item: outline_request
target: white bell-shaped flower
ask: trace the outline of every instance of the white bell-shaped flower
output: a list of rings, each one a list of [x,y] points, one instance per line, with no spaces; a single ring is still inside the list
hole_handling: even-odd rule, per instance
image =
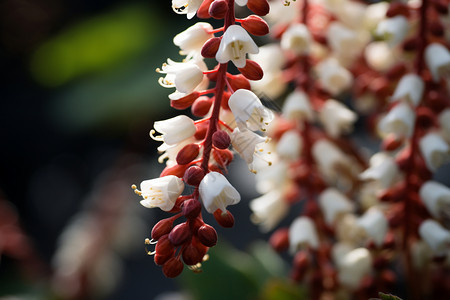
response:
[[[439,134],[434,132],[430,132],[421,138],[419,142],[419,147],[428,169],[434,172],[442,165],[450,160],[450,147],[445,141]]]
[[[160,70],[159,67],[156,71],[163,74],[167,76],[159,78],[160,85],[167,88],[171,88],[175,87],[179,93],[185,94],[189,93],[193,91],[201,84],[206,80],[207,82],[207,77],[203,75],[203,70],[206,70],[206,66],[202,59],[193,59],[186,62],[175,62],[169,59],[168,59],[166,64],[165,62]]]
[[[403,15],[399,15],[394,17],[382,20],[378,25],[375,31],[375,34],[381,37],[388,42],[388,44],[392,47],[396,46],[403,41],[407,34],[409,29],[409,23],[406,17],[402,16]]]
[[[372,258],[370,252],[365,248],[357,248],[347,253],[336,262],[338,269],[338,278],[341,284],[351,289],[357,289],[359,286],[364,276],[369,275],[372,269]]]
[[[432,216],[436,218],[439,218],[444,207],[450,208],[450,188],[438,182],[429,180],[422,185],[420,189],[419,194],[423,202]]]
[[[289,183],[288,168],[287,164],[283,161],[278,161],[269,166],[264,168],[260,168],[257,173],[255,177],[256,183],[256,190],[260,193],[267,193],[272,190],[276,189],[280,189]]]
[[[353,124],[357,118],[356,114],[341,103],[333,99],[328,99],[324,104],[321,109],[319,113],[319,118],[325,129],[328,134],[335,138],[341,135],[341,134],[350,132],[353,128]]]
[[[450,142],[450,108],[448,108],[444,110],[439,114],[438,119],[442,135],[447,140],[445,141]]]
[[[335,170],[339,167],[347,168],[347,167],[353,164],[352,163],[348,156],[344,153],[333,143],[325,139],[321,139],[316,141],[312,147],[312,154],[322,173],[331,179],[336,179],[335,176],[341,176],[341,172]]]
[[[349,88],[353,82],[353,76],[348,70],[341,66],[337,59],[333,58],[328,58],[320,63],[316,66],[316,70],[318,74],[320,84],[325,90],[333,95],[337,95]]]
[[[322,212],[324,216],[325,220],[328,225],[332,226],[333,224],[340,215],[351,212],[353,211],[354,207],[348,198],[335,188],[328,188],[319,194],[318,198],[319,204]]]
[[[280,70],[276,71],[268,71],[264,70],[263,76],[260,80],[254,81],[250,81],[251,87],[255,92],[262,94],[266,96],[268,100],[274,100],[282,95],[288,86],[286,82],[283,77],[283,73]]]
[[[163,134],[159,136],[154,136],[155,130],[150,130],[150,136],[155,140],[164,142],[168,145],[174,145],[179,143],[184,140],[189,138],[194,135],[196,131],[196,127],[192,119],[184,115],[180,115],[163,121],[158,121],[154,123],[154,128],[159,132]]]
[[[364,215],[359,218],[357,222],[358,226],[364,229],[365,233],[367,237],[373,239],[373,240],[377,246],[381,246],[383,244],[385,236],[387,232],[388,228],[388,221],[383,212],[376,207],[372,207],[364,213]]]
[[[319,247],[319,241],[317,233],[315,226],[313,222],[310,218],[305,216],[301,216],[296,218],[292,223],[289,229],[289,234],[290,252],[294,253],[301,247],[307,246],[316,249]]]
[[[192,55],[198,53],[200,53],[203,46],[206,41],[214,36],[214,34],[210,32],[214,29],[209,23],[203,22],[198,22],[184,31],[178,34],[174,37],[173,41],[176,46],[180,47],[182,55]]]
[[[240,202],[240,195],[237,190],[233,187],[223,175],[217,172],[210,172],[206,174],[200,183],[199,187],[199,191],[200,197],[204,206],[209,213],[214,213],[218,209],[225,213],[227,205],[232,205],[236,204]]]
[[[254,157],[254,154],[259,152],[259,150],[263,148],[257,146],[268,141],[268,137],[263,137],[245,128],[241,131],[238,127],[234,129],[231,135],[231,142],[234,150],[238,152],[243,159],[245,160],[249,167],[249,169],[253,171],[253,167],[252,165]]]
[[[235,3],[240,6],[243,6],[247,5],[248,0],[235,0]]]
[[[233,93],[229,99],[228,104],[235,118],[236,124],[242,131],[247,128],[253,131],[261,130],[264,131],[267,126],[273,119],[273,114],[270,110],[263,106],[259,98],[252,92],[246,89],[239,89]]]
[[[299,90],[295,90],[295,91],[288,95],[283,105],[282,112],[284,117],[289,120],[306,120],[310,121],[313,117],[313,113],[308,96],[303,91]]]
[[[259,52],[255,54],[249,54],[249,58],[253,60],[259,64],[266,74],[268,72],[276,71],[280,69],[285,65],[286,59],[280,46],[278,43],[272,43],[259,47]]]
[[[387,188],[391,186],[399,176],[400,172],[396,163],[394,159],[384,152],[380,152],[373,155],[370,160],[370,167],[363,172],[359,175],[360,179],[365,180],[374,180],[379,183],[382,188]]]
[[[297,160],[300,156],[301,151],[303,142],[301,136],[297,130],[291,130],[284,133],[283,134],[278,142],[276,147],[276,151],[279,157],[288,161],[293,161]]]
[[[401,102],[396,105],[379,121],[377,129],[380,136],[385,137],[390,134],[394,134],[398,138],[409,138],[412,134],[414,126],[415,118],[415,113],[410,104],[405,102]]]
[[[190,19],[194,17],[197,11],[201,5],[203,1],[204,0],[172,0],[172,9],[178,14],[186,14],[188,19]]]
[[[419,227],[419,234],[421,238],[425,241],[432,250],[435,255],[443,255],[449,250],[450,246],[450,231],[446,229],[439,223],[431,219],[423,221]]]
[[[409,102],[411,105],[416,106],[419,104],[423,96],[425,86],[424,82],[422,78],[415,74],[405,74],[400,80],[391,98],[391,101],[403,100]]]
[[[425,60],[428,67],[432,75],[433,81],[438,82],[442,78],[450,77],[450,53],[448,49],[444,45],[437,43],[431,43],[426,47],[425,52]]]
[[[140,187],[140,191],[135,188],[135,192],[144,198],[144,199],[140,201],[140,204],[147,208],[151,208],[158,207],[162,210],[166,211],[170,211],[173,207],[178,197],[180,196],[184,189],[184,184],[181,178],[171,175],[166,176],[141,182]]]
[[[364,13],[364,25],[367,30],[371,31],[375,29],[378,23],[379,23],[386,17],[386,13],[389,7],[389,3],[385,2],[377,2],[379,3],[375,3],[367,5],[365,10]]]
[[[251,220],[255,223],[260,225],[260,229],[264,232],[268,232],[277,226],[280,221],[285,217],[289,210],[289,205],[284,201],[282,191],[275,189],[259,197],[252,200],[249,205],[253,213],[251,216]]]
[[[327,39],[329,43],[332,50],[337,53],[354,52],[360,48],[361,43],[357,32],[345,26],[339,22],[332,22],[329,26],[327,30]]]
[[[308,29],[305,25],[300,23],[297,23],[290,26],[282,35],[280,44],[282,49],[292,51],[294,54],[299,55],[308,54],[310,49],[311,41],[311,35]]]
[[[246,54],[249,53],[255,54],[259,51],[258,47],[247,32],[247,31],[240,26],[236,25],[230,25],[227,29],[223,35],[220,43],[219,48],[216,54],[216,59],[220,64],[226,63],[231,60],[237,68],[241,68],[245,67],[246,63]]]
[[[393,48],[389,47],[387,43],[383,41],[376,41],[378,42],[373,42],[366,46],[364,50],[364,55],[365,59],[370,67],[377,71],[386,71],[393,66],[399,60],[397,51]]]

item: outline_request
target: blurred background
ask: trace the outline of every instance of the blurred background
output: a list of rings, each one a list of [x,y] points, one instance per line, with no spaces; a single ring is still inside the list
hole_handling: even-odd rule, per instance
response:
[[[171,91],[158,86],[156,70],[168,58],[180,60],[177,47],[171,42],[174,35],[198,21],[173,14],[170,1],[68,0],[0,0],[0,67],[2,72],[0,122],[1,143],[0,152],[0,299],[163,299],[161,293],[180,291],[192,299],[229,299],[254,299],[264,289],[263,295],[271,295],[269,290],[279,290],[295,296],[300,291],[277,280],[286,270],[282,262],[263,244],[256,244],[250,241],[266,238],[249,221],[248,199],[256,196],[247,166],[235,161],[230,168],[246,170],[229,172],[249,176],[230,179],[243,196],[243,203],[231,209],[238,223],[233,229],[220,229],[212,218],[205,220],[219,230],[219,244],[211,253],[211,260],[205,263],[203,274],[195,274],[186,269],[178,280],[167,279],[144,250],[144,241],[155,223],[168,215],[160,211],[144,209],[129,186],[158,176],[164,166],[157,163],[157,144],[148,135],[154,121],[171,117],[179,113],[170,108],[167,96]]]

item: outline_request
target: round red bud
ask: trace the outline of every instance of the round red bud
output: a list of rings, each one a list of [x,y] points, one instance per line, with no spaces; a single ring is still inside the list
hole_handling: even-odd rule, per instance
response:
[[[201,50],[201,55],[206,58],[215,58],[215,56],[218,50],[220,44],[221,38],[217,37],[213,37],[206,41]]]
[[[196,15],[197,17],[202,19],[206,19],[211,17],[209,14],[209,8],[211,4],[214,0],[204,0],[197,11]]]
[[[397,149],[402,145],[403,145],[404,141],[403,139],[399,138],[394,134],[390,134],[384,138],[382,142],[381,148],[386,151],[393,151]]]
[[[251,34],[257,36],[261,36],[265,35],[269,33],[269,27],[267,23],[260,17],[255,15],[251,15],[241,21],[241,26]]]
[[[162,236],[161,236],[156,244],[155,249],[156,254],[165,255],[172,253],[174,251],[174,247],[170,241],[168,236],[170,236],[167,234]]]
[[[189,199],[184,202],[182,210],[183,215],[188,219],[193,219],[197,217],[200,214],[201,210],[201,205],[199,201],[195,199]]]
[[[230,110],[228,103],[229,97],[230,99],[231,93],[228,91],[224,91],[222,98],[221,105],[222,108],[225,109]]]
[[[228,10],[228,5],[226,1],[224,0],[216,0],[212,2],[209,8],[209,13],[213,18],[218,19],[223,19],[225,16]]]
[[[230,75],[229,77],[229,81],[231,88],[235,91],[239,89],[245,89],[250,90],[251,88],[250,83],[247,78],[246,78],[241,74],[237,74],[239,75]]]
[[[429,26],[429,30],[431,34],[437,37],[441,37],[444,35],[445,31],[445,29],[443,25],[440,21],[439,18],[438,20],[434,20],[430,22]]]
[[[176,160],[179,165],[186,165],[192,162],[199,155],[200,147],[199,145],[195,144],[189,144],[185,146],[177,153]]]
[[[163,272],[164,275],[169,278],[174,278],[181,274],[183,270],[184,266],[180,259],[176,257],[171,257],[168,261],[164,263],[162,268]]]
[[[406,73],[407,69],[404,63],[399,63],[397,64],[396,64],[387,71],[386,76],[388,79],[393,80],[397,79],[404,75]]]
[[[204,245],[208,247],[212,247],[216,245],[218,239],[216,230],[211,226],[207,224],[205,224],[199,228],[197,232],[197,235],[200,242]]]
[[[204,255],[201,251],[191,244],[189,244],[182,252],[182,257],[185,264],[190,266],[195,265],[198,263],[202,262],[203,257]]]
[[[165,168],[164,169],[160,175],[160,177],[171,175],[178,176],[176,177],[182,178],[188,166],[189,165],[180,165],[176,164],[176,165],[169,167],[168,166]]]
[[[282,252],[288,249],[289,245],[289,229],[287,228],[280,228],[272,234],[269,240],[269,243],[275,251],[280,252]]]
[[[246,77],[247,79],[252,80],[261,80],[264,74],[262,69],[259,65],[259,64],[254,61],[250,60],[246,60],[246,66],[242,68],[238,68],[242,75]]]
[[[191,106],[194,102],[199,96],[200,93],[196,91],[194,91],[194,92],[176,100],[171,100],[170,103],[171,107],[176,108],[174,109],[182,110],[186,109]]]
[[[438,1],[433,1],[432,4],[433,4],[435,9],[439,14],[443,14],[444,15],[448,14],[449,10],[449,8],[447,0],[436,0]]]
[[[183,179],[186,184],[193,186],[198,186],[205,175],[205,174],[204,170],[200,167],[195,165],[190,167],[189,167],[184,174],[184,175]]]
[[[202,140],[205,138],[209,125],[209,121],[204,121],[206,122],[203,122],[196,124],[196,132],[194,136],[197,140]]]
[[[174,256],[175,252],[174,248],[172,251],[167,253],[161,254],[156,253],[154,256],[154,261],[156,265],[162,265],[166,262],[171,258]]]
[[[386,13],[386,17],[391,18],[400,15],[404,15],[402,16],[408,17],[410,13],[409,11],[409,7],[405,4],[400,2],[392,2],[394,3],[390,3],[389,7]]]
[[[403,46],[403,50],[406,51],[415,51],[418,47],[419,40],[415,37],[412,37],[404,41]]]
[[[218,209],[213,213],[214,217],[220,226],[227,228],[230,228],[234,226],[234,218],[232,214],[228,211],[223,212],[219,209]]]
[[[293,262],[294,268],[295,268],[301,272],[304,273],[307,269],[309,267],[310,261],[308,254],[304,251],[299,251],[301,252],[297,252],[294,258]]]
[[[247,5],[248,8],[256,14],[260,16],[264,16],[268,14],[270,9],[270,8],[269,4],[267,0],[248,0]]]
[[[202,117],[206,115],[209,111],[211,107],[213,100],[210,98],[206,96],[202,96],[195,101],[192,106],[191,109],[192,114],[197,117]]]
[[[156,241],[160,239],[163,235],[169,234],[173,227],[173,221],[171,218],[167,218],[167,219],[160,220],[153,228],[151,234],[151,238]]]
[[[191,239],[191,232],[189,227],[187,223],[185,222],[175,226],[171,231],[168,237],[171,243],[176,247],[181,245],[187,242]]]
[[[230,146],[231,142],[231,139],[228,133],[222,130],[217,130],[212,136],[212,140],[213,146],[219,149],[226,149]]]
[[[426,107],[418,107],[416,111],[416,118],[417,126],[421,129],[426,129],[435,125],[436,121],[436,117],[432,110],[430,108]]]

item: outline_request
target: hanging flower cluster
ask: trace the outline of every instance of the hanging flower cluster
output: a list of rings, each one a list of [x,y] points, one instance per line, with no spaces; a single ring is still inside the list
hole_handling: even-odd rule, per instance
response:
[[[263,75],[261,67],[254,61],[247,59],[247,54],[257,54],[260,50],[250,35],[260,36],[269,33],[268,25],[260,16],[267,15],[269,8],[268,0],[203,0],[190,1],[172,0],[172,7],[176,13],[186,14],[189,19],[195,16],[204,19],[212,18],[224,21],[223,27],[215,29],[208,23],[200,21],[174,37],[173,41],[185,58],[180,63],[169,59],[156,71],[164,75],[158,80],[162,86],[176,89],[169,96],[171,107],[180,110],[190,109],[193,116],[200,118],[195,121],[187,115],[179,115],[170,119],[155,122],[150,134],[153,139],[164,143],[157,149],[162,153],[158,161],[167,165],[159,178],[142,181],[139,189],[133,185],[136,194],[142,197],[141,204],[148,208],[157,207],[174,215],[160,221],[152,228],[151,239],[146,239],[146,245],[155,245],[154,250],[148,250],[148,255],[154,255],[154,263],[161,266],[165,277],[176,277],[182,272],[185,263],[192,271],[199,271],[202,262],[208,258],[208,249],[217,243],[217,233],[213,226],[205,223],[202,216],[202,207],[209,213],[213,214],[218,224],[224,227],[234,227],[234,217],[227,207],[239,203],[241,194],[226,180],[227,167],[233,160],[232,148],[242,156],[252,170],[253,156],[257,147],[268,140],[259,135],[257,131],[265,131],[273,118],[273,113],[262,105],[261,101],[250,89],[250,80],[260,80]],[[256,14],[243,19],[235,19],[235,3],[241,6],[246,6]],[[208,70],[204,59],[213,59],[218,63],[212,70]],[[227,71],[230,61],[241,74],[233,74]],[[194,188],[190,195],[185,193],[186,184]]]
[[[251,83],[253,89],[274,99],[286,96],[280,113],[269,126],[267,132],[272,139],[264,148],[271,153],[272,166],[256,161],[252,164],[258,169],[256,187],[262,196],[251,201],[252,219],[264,231],[274,230],[294,206],[301,206],[302,213],[287,227],[276,229],[269,242],[278,252],[289,251],[293,256],[291,278],[308,284],[311,299],[350,297],[365,299],[376,296],[378,291],[394,291],[397,282],[406,281],[411,299],[440,299],[439,292],[448,295],[449,268],[445,258],[450,249],[449,207],[450,189],[432,177],[450,159],[449,136],[450,97],[449,6],[445,1],[380,2],[368,5],[357,1],[305,0],[300,1],[270,1],[270,12],[266,17],[276,42],[260,47],[260,53],[250,55],[264,70],[263,79]],[[380,152],[374,153],[369,160],[349,137],[356,122],[382,139]],[[420,273],[434,280],[419,278]],[[393,271],[402,265],[403,272]]]

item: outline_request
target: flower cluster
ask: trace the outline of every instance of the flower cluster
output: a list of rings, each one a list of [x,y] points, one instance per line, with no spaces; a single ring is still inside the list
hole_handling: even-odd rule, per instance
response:
[[[198,17],[204,19],[212,18],[223,20],[223,27],[215,29],[208,23],[200,21],[174,37],[173,41],[185,57],[180,63],[169,59],[156,71],[164,75],[158,82],[164,87],[176,89],[169,96],[171,107],[180,110],[190,109],[191,115],[200,118],[194,121],[189,115],[179,115],[170,119],[155,122],[150,134],[153,139],[164,143],[157,149],[162,153],[158,161],[167,165],[159,178],[142,181],[139,189],[133,184],[134,192],[143,198],[140,203],[147,208],[157,207],[174,215],[158,222],[152,229],[151,238],[144,241],[148,245],[156,244],[154,250],[148,250],[148,255],[154,255],[155,264],[162,266],[163,273],[168,277],[176,277],[182,272],[185,263],[192,271],[199,271],[202,262],[208,258],[208,249],[217,243],[217,234],[215,228],[203,221],[202,208],[213,215],[219,225],[231,228],[234,224],[234,217],[227,207],[239,203],[241,194],[226,180],[227,167],[233,160],[232,148],[241,155],[253,171],[253,160],[255,149],[268,140],[256,132],[265,131],[273,118],[273,113],[262,105],[261,101],[250,89],[250,80],[260,80],[263,75],[261,67],[254,61],[247,58],[247,54],[257,54],[260,50],[250,35],[262,36],[269,32],[267,23],[260,17],[268,13],[269,5],[266,0],[237,1],[231,0],[198,0],[194,1],[172,0],[172,7],[176,13],[186,14],[188,18]],[[255,13],[243,19],[235,18],[235,3],[241,6],[246,6]],[[204,59],[216,60],[216,66],[209,71]],[[241,74],[232,74],[227,70],[231,62]],[[193,193],[185,194],[186,184],[192,187]]]

